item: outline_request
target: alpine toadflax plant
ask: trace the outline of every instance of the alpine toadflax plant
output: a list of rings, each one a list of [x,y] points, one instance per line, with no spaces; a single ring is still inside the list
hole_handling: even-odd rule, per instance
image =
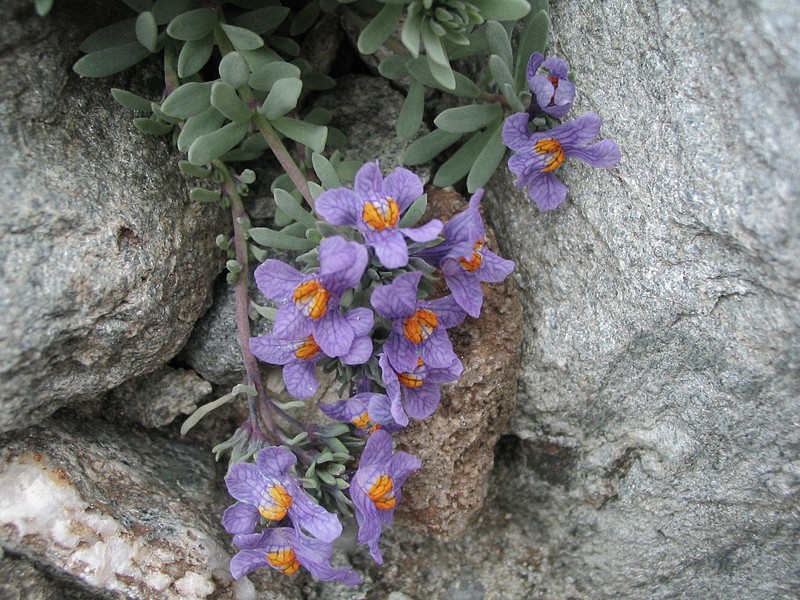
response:
[[[568,79],[568,66],[565,61],[554,58],[545,59],[541,53],[536,52],[530,57],[526,71],[527,80],[532,94],[531,103],[529,114],[534,117],[547,115],[555,119],[563,119],[568,113],[572,106],[576,92],[574,84]]]

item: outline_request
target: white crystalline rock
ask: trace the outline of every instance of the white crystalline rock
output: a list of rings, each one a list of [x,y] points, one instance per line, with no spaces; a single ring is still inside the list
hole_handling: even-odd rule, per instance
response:
[[[41,548],[37,557],[99,589],[128,594],[138,598],[198,600],[208,597],[215,591],[217,581],[228,583],[232,581],[228,569],[229,554],[203,531],[188,527],[171,544],[159,539],[155,544],[124,527],[112,517],[99,512],[83,499],[65,474],[28,455],[22,455],[0,466],[0,533],[12,549],[24,539],[25,548]],[[176,578],[162,571],[162,566],[184,560],[190,557],[196,569],[184,572]],[[236,597],[245,600],[254,596],[250,585],[233,587]]]

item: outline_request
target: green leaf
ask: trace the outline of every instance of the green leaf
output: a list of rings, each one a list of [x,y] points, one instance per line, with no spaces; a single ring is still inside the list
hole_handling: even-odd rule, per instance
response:
[[[195,202],[204,203],[216,203],[220,201],[221,195],[219,191],[214,191],[201,187],[196,187],[190,190],[190,199]]]
[[[219,66],[220,78],[234,88],[238,88],[247,84],[251,73],[248,64],[238,52],[233,51],[225,55],[221,60]]]
[[[212,170],[206,166],[193,165],[186,160],[180,160],[178,165],[181,172],[189,176],[199,178],[205,178],[211,175]]]
[[[521,35],[517,55],[517,61],[514,67],[514,76],[515,90],[519,90],[526,89],[526,72],[527,64],[531,55],[535,52],[543,53],[546,47],[550,22],[547,11],[542,10],[527,18]]]
[[[487,125],[496,119],[502,117],[503,111],[502,107],[498,104],[476,104],[447,109],[441,113],[434,119],[434,123],[439,129],[450,132],[457,133],[462,133],[474,131]]]
[[[167,124],[153,120],[152,118],[134,118],[133,122],[135,127],[143,133],[150,135],[159,136],[165,135],[171,132],[174,126],[171,124]]]
[[[513,86],[513,79],[509,68],[502,58],[494,54],[489,57],[489,70],[493,77],[498,88],[502,90],[504,85]]]
[[[315,107],[305,115],[304,121],[317,125],[328,125],[332,118],[330,111],[319,107]]]
[[[492,129],[487,130],[475,133],[438,169],[434,178],[434,185],[444,187],[455,183],[467,175],[482,150],[493,133]]]
[[[286,18],[290,12],[289,7],[277,6],[268,6],[239,15],[231,20],[231,24],[235,26],[248,29],[258,34],[265,34],[275,30]]]
[[[53,0],[35,0],[35,7],[37,14],[41,17],[45,16],[51,11],[53,4]]]
[[[406,211],[400,221],[397,227],[414,227],[424,215],[427,208],[427,194],[425,194],[413,202]]]
[[[178,73],[179,77],[184,78],[190,77],[198,72],[206,65],[212,54],[214,47],[213,33],[208,35],[199,40],[189,41],[184,43],[178,58]]]
[[[135,28],[137,40],[152,53],[157,52],[158,40],[158,27],[152,12],[147,11],[141,13],[136,20]]]
[[[168,115],[162,111],[159,104],[155,102],[151,102],[150,108],[154,116],[164,122],[175,124],[181,121],[181,119]]]
[[[361,54],[370,55],[377,51],[389,37],[393,32],[403,12],[403,5],[397,4],[385,4],[379,13],[371,19],[369,23],[359,35],[357,43],[358,50]]]
[[[309,190],[313,200],[315,200],[326,190],[322,186],[313,181],[309,181],[308,184]]]
[[[470,0],[470,3],[477,7],[481,16],[486,20],[505,21],[511,21],[520,19],[526,16],[530,10],[530,6],[527,0]]]
[[[273,50],[263,45],[262,47],[251,51],[239,51],[250,67],[251,72],[254,72],[267,64],[278,61],[283,61],[282,57]]]
[[[415,165],[424,163],[429,161],[457,141],[462,135],[437,129],[432,132],[415,141],[405,149],[401,157],[404,164],[409,165]]]
[[[397,137],[401,140],[405,141],[414,137],[422,123],[424,110],[424,86],[415,80],[410,87],[405,100],[401,108],[397,121],[396,127]]]
[[[161,110],[166,114],[178,118],[184,119],[198,114],[208,109],[210,105],[211,87],[210,83],[189,82],[182,85],[177,88],[165,99],[161,105]]]
[[[182,152],[187,152],[195,140],[199,137],[217,130],[221,127],[226,118],[214,107],[209,107],[207,110],[186,120],[177,140],[177,147]]]
[[[259,110],[267,119],[272,120],[282,117],[287,113],[296,107],[302,88],[302,81],[297,78],[291,77],[276,81]]]
[[[298,43],[293,39],[280,36],[271,35],[266,37],[270,46],[290,56],[297,57],[300,53],[301,49]]]
[[[467,181],[467,189],[471,193],[488,182],[504,157],[506,148],[501,137],[503,121],[500,118],[497,123],[491,130],[492,132],[486,144],[479,154],[468,174]]]
[[[136,30],[136,19],[129,19],[102,28],[94,32],[85,39],[80,45],[79,49],[83,52],[87,54],[106,49],[123,45],[137,41]]]
[[[440,37],[435,34],[430,27],[431,21],[427,19],[423,25],[421,33],[423,45],[425,49],[429,64],[432,62],[442,66],[449,66],[449,60],[446,52],[442,44]],[[448,87],[454,87],[454,82],[453,85]]]
[[[236,50],[243,51],[254,50],[264,45],[264,42],[261,36],[247,29],[223,23],[221,27],[232,43]]]
[[[414,58],[419,57],[419,48],[422,30],[424,15],[420,12],[412,15],[410,8],[401,31],[401,40],[404,45],[411,53]]]
[[[311,250],[316,244],[307,239],[293,236],[262,227],[256,227],[248,230],[249,235],[251,240],[263,246],[283,250]]]
[[[171,20],[166,30],[168,35],[175,39],[183,41],[191,41],[201,39],[213,31],[214,27],[219,21],[219,16],[215,10],[204,8],[199,8],[178,15]]]
[[[124,3],[138,13],[146,11],[151,11],[153,7],[153,0],[123,0]]]
[[[451,89],[446,88],[435,78],[431,72],[429,64],[425,57],[410,60],[406,63],[406,67],[412,77],[427,87],[430,87],[446,91],[456,96],[468,98],[476,98],[480,96],[481,92],[480,88],[468,78],[462,74],[457,72],[453,72],[455,79],[455,87]]]
[[[212,411],[235,399],[236,395],[232,393],[229,393],[218,399],[197,408],[184,422],[181,427],[181,435],[185,435],[193,427],[206,415]]]
[[[211,104],[214,107],[228,119],[237,122],[245,122],[250,119],[252,112],[240,98],[237,93],[234,87],[223,81],[217,81],[213,84],[210,98]]]
[[[485,26],[485,33],[489,48],[491,53],[498,56],[510,71],[512,65],[512,50],[510,38],[504,27],[498,21],[488,21]]]
[[[323,186],[327,189],[334,189],[342,186],[341,182],[336,172],[335,168],[328,159],[321,154],[314,152],[312,155],[312,165]]]
[[[265,64],[253,72],[249,80],[249,85],[256,90],[269,92],[276,81],[288,78],[299,78],[301,74],[300,69],[296,66],[282,60],[276,60],[276,61]]]
[[[76,62],[72,69],[80,76],[92,78],[103,77],[120,72],[138,63],[150,55],[149,51],[137,41],[117,46],[95,51],[86,55]]]
[[[429,54],[427,56],[428,62],[428,66],[432,75],[444,90],[452,93],[456,84],[453,71],[449,64],[443,65],[432,61]]]
[[[199,165],[203,165],[224,154],[237,145],[244,137],[248,130],[249,123],[229,123],[216,131],[200,136],[193,142],[188,151],[188,159],[192,164]]]
[[[272,125],[282,134],[291,139],[307,146],[317,152],[323,152],[327,136],[327,128],[307,123],[286,117],[282,117],[272,121]]]
[[[111,91],[113,98],[121,105],[126,108],[139,112],[151,112],[151,101],[125,90],[117,88],[112,88]]]
[[[403,55],[391,55],[380,62],[378,69],[379,73],[385,78],[394,80],[401,79],[410,75],[406,66],[411,57]]]
[[[319,2],[315,0],[309,3],[296,14],[290,26],[289,33],[293,36],[297,36],[307,31],[313,26],[320,14],[320,7]]]
[[[527,108],[520,99],[518,95],[514,92],[513,84],[509,83],[504,83],[501,89],[504,96],[513,110],[517,112],[525,112]]]
[[[306,227],[312,229],[316,227],[316,219],[312,214],[305,210],[298,200],[291,194],[277,187],[274,192],[275,204],[289,216]]]
[[[156,0],[150,10],[152,11],[158,24],[161,25],[168,23],[181,14],[197,8],[199,4],[196,0]]]
[[[336,81],[331,77],[327,75],[319,73],[310,73],[302,75],[303,87],[308,91],[322,91],[331,89],[336,86]]]

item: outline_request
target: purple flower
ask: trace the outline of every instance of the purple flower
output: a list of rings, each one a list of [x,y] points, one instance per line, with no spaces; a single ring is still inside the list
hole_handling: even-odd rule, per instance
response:
[[[260,516],[275,524],[279,524],[288,516],[298,531],[304,529],[319,540],[331,542],[341,534],[342,526],[337,517],[320,506],[306,493],[293,475],[288,472],[296,462],[296,456],[284,448],[273,446],[261,450],[257,453],[255,463],[239,462],[232,466],[225,478],[228,491],[238,502],[225,511],[222,522],[227,532],[235,534],[248,534],[254,532]]]
[[[417,299],[417,291],[422,274],[418,272],[400,274],[392,283],[374,289],[371,298],[371,302],[376,311],[383,316],[392,320],[392,330],[384,348],[391,361],[398,369],[410,371],[415,367],[419,358],[430,367],[443,368],[451,365],[456,357],[446,330],[460,324],[466,316],[464,312],[452,296],[428,301]]]
[[[318,383],[315,371],[315,365],[317,361],[327,356],[317,343],[312,332],[312,328],[309,323],[301,336],[295,339],[282,339],[272,334],[250,338],[250,349],[255,356],[264,362],[277,365],[284,365],[283,376],[288,392],[296,398],[303,399],[312,395],[318,390]],[[349,350],[338,358],[343,363],[349,365],[357,365],[366,363],[372,355],[373,347],[371,338],[369,334],[373,325],[374,314],[367,308],[356,308],[344,313],[343,318],[350,326],[355,336]]]
[[[535,52],[529,59],[526,72],[528,83],[533,95],[531,103],[531,110],[532,116],[542,116],[546,114],[556,119],[563,119],[571,108],[575,95],[575,85],[567,78],[568,66],[565,61],[553,58],[545,59],[542,54]]]
[[[377,161],[367,163],[360,168],[355,177],[355,189],[337,188],[323,192],[316,201],[316,212],[331,224],[355,227],[362,234],[367,245],[373,248],[381,264],[390,269],[404,267],[408,261],[408,250],[405,237],[417,242],[428,242],[434,240],[442,230],[442,222],[434,220],[418,228],[405,228],[397,227],[400,217],[411,204],[423,194],[422,181],[408,169],[397,168],[384,179]]]
[[[383,380],[386,387],[387,394],[391,400],[391,413],[396,422],[402,426],[408,425],[409,416],[416,419],[424,419],[431,415],[437,408],[441,398],[441,392],[439,384],[455,381],[463,371],[463,366],[458,358],[445,368],[435,368],[425,364],[420,357],[414,369],[405,371],[392,365],[388,354],[384,352],[379,359]]]
[[[418,256],[438,264],[442,271],[453,298],[470,316],[478,318],[482,306],[483,294],[480,282],[501,282],[514,270],[515,262],[500,257],[485,246],[485,228],[479,209],[484,190],[480,188],[472,195],[467,209],[450,219],[444,227],[445,242],[417,253]]]
[[[302,566],[320,581],[334,581],[349,585],[358,585],[361,577],[350,568],[334,568],[329,562],[334,551],[331,543],[309,537],[290,528],[281,527],[266,529],[258,534],[239,534],[234,537],[234,544],[241,550],[231,559],[230,568],[233,579],[238,579],[248,574],[259,567],[268,566],[281,573],[291,575]]]
[[[421,462],[410,454],[400,451],[392,454],[392,443],[390,434],[380,428],[372,434],[367,441],[359,462],[359,467],[350,484],[350,495],[355,507],[356,517],[359,527],[358,542],[367,544],[374,560],[380,565],[384,562],[378,545],[378,540],[384,526],[392,524],[394,511],[401,498],[401,487],[411,473],[420,468]]]
[[[365,392],[334,403],[318,405],[322,412],[332,419],[354,425],[360,435],[367,435],[381,428],[391,431],[402,429],[395,421],[391,414],[391,402],[388,396],[379,393]]]
[[[364,246],[337,236],[322,240],[319,249],[320,267],[316,273],[306,275],[278,260],[270,259],[261,264],[255,271],[255,279],[259,288],[266,297],[283,303],[277,312],[272,334],[278,338],[286,340],[297,340],[307,335],[309,325],[314,339],[325,354],[331,357],[341,357],[348,353],[356,335],[351,323],[339,310],[339,299],[346,289],[357,286],[366,268],[368,257]]]
[[[508,117],[504,124],[502,135],[505,144],[517,153],[510,158],[508,164],[510,170],[518,176],[517,188],[527,187],[530,196],[542,211],[555,209],[566,199],[567,186],[555,177],[553,172],[561,166],[567,157],[576,158],[594,167],[608,168],[620,161],[621,153],[615,141],[607,139],[593,144],[586,145],[599,135],[602,120],[596,113],[588,112],[573,121],[562,124],[548,131],[532,133],[528,127],[529,117],[528,113],[517,113]]]

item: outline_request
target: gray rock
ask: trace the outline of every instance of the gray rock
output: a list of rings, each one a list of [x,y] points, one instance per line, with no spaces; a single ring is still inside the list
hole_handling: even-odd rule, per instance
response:
[[[126,380],[164,364],[181,348],[197,318],[205,311],[209,288],[220,267],[221,256],[214,244],[215,235],[226,228],[224,211],[191,203],[167,141],[141,135],[132,125],[133,114],[117,105],[108,92],[112,86],[131,88],[155,98],[162,89],[147,69],[102,80],[83,80],[71,71],[81,39],[100,26],[109,9],[85,2],[59,4],[46,20],[36,16],[27,0],[4,4],[4,30],[0,68],[3,90],[0,100],[0,146],[4,159],[0,175],[0,350],[0,431],[26,426],[46,416],[67,402],[94,398]]]
[[[129,428],[115,429],[102,420],[61,418],[51,419],[18,435],[3,439],[0,461],[0,543],[6,549],[69,582],[71,587],[85,590],[88,597],[152,599],[254,598],[268,588],[271,599],[290,600],[298,598],[292,579],[261,574],[234,583],[227,568],[233,548],[219,522],[224,507],[231,504],[211,454],[154,433]],[[32,573],[19,579],[20,585],[34,586],[39,578]]]
[[[800,177],[795,163],[800,151],[800,39],[800,8],[783,2],[622,2],[586,3],[571,0],[554,4],[551,16],[555,43],[550,52],[569,61],[579,90],[574,115],[594,109],[605,118],[603,134],[619,141],[624,160],[611,173],[570,161],[558,171],[571,189],[566,204],[553,213],[540,215],[524,194],[513,191],[511,176],[505,171],[494,179],[486,203],[504,253],[517,261],[526,319],[519,410],[511,425],[518,438],[514,465],[506,479],[511,514],[527,520],[528,536],[547,558],[540,588],[528,597],[629,598],[790,598],[800,589],[797,500],[800,489],[800,438],[797,423],[800,378]]]
[[[191,414],[199,403],[203,402],[212,393],[212,385],[190,370],[173,368],[166,366],[154,372],[133,378],[110,392],[103,406],[104,414],[118,420],[137,422],[146,427],[155,428],[171,424],[178,416]]]

